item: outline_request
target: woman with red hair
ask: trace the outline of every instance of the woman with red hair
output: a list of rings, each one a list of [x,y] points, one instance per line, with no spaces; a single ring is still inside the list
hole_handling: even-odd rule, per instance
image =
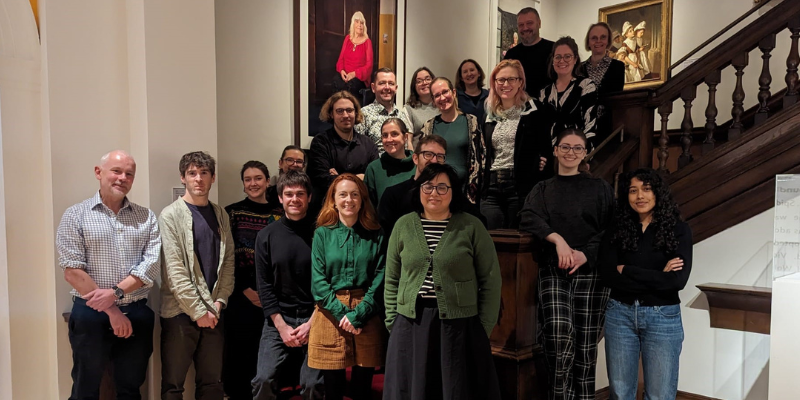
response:
[[[490,89],[486,103],[487,115],[484,130],[484,138],[486,153],[482,194],[480,205],[481,212],[487,219],[489,229],[517,229],[520,220],[518,215],[523,201],[535,184],[546,177],[541,172],[544,166],[544,157],[550,149],[549,135],[536,127],[544,124],[542,117],[541,104],[529,97],[525,90],[525,74],[520,61],[508,59],[500,62],[490,74]]]
[[[312,245],[312,294],[316,302],[316,314],[310,330],[308,364],[312,368],[323,370],[325,382],[325,398],[331,400],[343,399],[346,383],[345,368],[352,367],[350,398],[354,400],[371,399],[371,384],[375,367],[383,365],[385,356],[386,331],[382,323],[384,269],[385,265],[385,249],[383,232],[378,224],[376,214],[370,202],[366,186],[361,179],[350,173],[343,173],[334,180],[327,192],[322,209],[318,217]]]

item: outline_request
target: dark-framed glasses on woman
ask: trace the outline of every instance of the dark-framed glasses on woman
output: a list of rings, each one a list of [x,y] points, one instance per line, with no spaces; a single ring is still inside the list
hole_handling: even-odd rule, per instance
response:
[[[446,195],[449,191],[451,187],[443,183],[439,183],[438,185],[434,185],[429,183],[424,183],[426,184],[421,185],[421,189],[424,194],[433,194],[434,188],[439,195]]]
[[[302,167],[303,166],[305,162],[304,159],[285,158],[281,160],[290,165],[294,164]]]
[[[504,85],[507,83],[511,85],[512,85],[522,80],[518,77],[510,77],[504,78],[506,77],[502,77],[500,78],[496,78],[495,81],[498,85]]]
[[[423,158],[427,160],[431,160],[435,157],[438,162],[440,163],[444,163],[446,159],[446,155],[441,153],[435,153],[431,151],[422,151],[419,153]]]
[[[564,55],[555,55],[554,58],[553,58],[556,63],[563,61],[562,60],[565,62],[569,62],[573,60],[574,59],[574,55],[572,54],[566,54]]]
[[[586,148],[585,147],[580,145],[576,146],[571,146],[564,144],[558,146],[558,148],[561,153],[566,154],[571,150],[577,155],[583,154],[586,150]]]

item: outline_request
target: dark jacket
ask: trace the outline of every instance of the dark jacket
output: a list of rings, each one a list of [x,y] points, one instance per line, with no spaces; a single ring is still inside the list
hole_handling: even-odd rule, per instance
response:
[[[522,199],[528,194],[536,183],[552,176],[552,149],[550,142],[548,127],[544,120],[545,116],[541,110],[541,105],[535,100],[531,99],[525,104],[525,108],[521,114],[515,138],[514,153],[514,176],[518,194]],[[490,114],[487,118],[484,130],[484,140],[486,147],[486,153],[482,194],[485,194],[490,182],[491,167],[495,157],[495,150],[492,144],[492,136],[498,121]],[[539,171],[539,157],[544,157],[549,160],[543,171]]]
[[[607,98],[609,96],[622,91],[624,87],[625,73],[625,64],[621,61],[613,59],[600,82],[596,82],[598,98],[597,138],[598,144],[611,134],[614,129],[612,115],[612,107]],[[580,73],[584,76],[589,77],[586,67],[589,59],[580,65]]]

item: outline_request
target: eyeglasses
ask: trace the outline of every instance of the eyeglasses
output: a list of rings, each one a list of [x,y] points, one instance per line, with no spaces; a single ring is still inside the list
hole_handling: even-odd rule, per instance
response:
[[[564,62],[569,62],[571,61],[576,57],[572,54],[568,54],[564,55],[555,55],[553,58],[554,62],[558,63],[559,61],[560,63],[563,59]]]
[[[416,79],[416,84],[421,84],[428,83],[432,82],[432,78],[430,77],[425,77],[427,78]]]
[[[507,78],[496,78],[495,81],[498,85],[504,85],[507,83],[511,85],[512,85],[522,80],[518,77],[509,77]]]
[[[353,108],[338,108],[333,111],[338,115],[351,114],[355,112],[355,109]]]
[[[300,166],[303,166],[306,160],[302,159],[284,158],[280,160],[290,165],[293,164]]]
[[[583,154],[586,150],[587,149],[583,146],[571,146],[564,144],[558,146],[559,151],[564,154],[567,154],[571,150],[577,155]]]
[[[433,95],[433,98],[436,100],[452,92],[451,91],[450,89],[446,89],[438,93]]]
[[[421,185],[421,191],[425,194],[433,194],[434,188],[439,195],[446,195],[449,191],[451,187],[443,183],[435,185],[429,183]]]
[[[425,159],[427,160],[431,160],[435,157],[438,162],[440,163],[444,163],[446,159],[446,155],[445,154],[430,152],[432,151],[421,151],[419,154]]]

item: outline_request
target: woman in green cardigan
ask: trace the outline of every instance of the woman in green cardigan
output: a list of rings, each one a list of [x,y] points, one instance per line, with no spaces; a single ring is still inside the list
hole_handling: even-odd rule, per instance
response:
[[[384,277],[385,255],[384,237],[373,207],[370,203],[364,183],[353,174],[345,173],[340,175],[332,182],[317,220],[317,225],[312,244],[312,294],[317,304],[309,336],[308,366],[323,371],[325,382],[325,398],[329,400],[342,400],[346,382],[345,368],[352,367],[351,387],[350,396],[353,400],[371,399],[371,387],[374,368],[384,364],[386,331],[381,323],[382,291]]]
[[[403,216],[395,225],[387,250],[385,291],[386,325],[390,332],[385,381],[384,399],[500,399],[499,386],[490,350],[489,336],[498,319],[501,293],[501,279],[498,259],[492,239],[479,219],[463,211],[466,203],[456,172],[450,165],[429,164],[417,179],[417,211]]]
[[[415,174],[415,166],[412,157],[413,151],[406,149],[408,145],[407,133],[407,127],[401,119],[392,117],[386,120],[381,127],[381,140],[385,151],[378,160],[372,161],[367,167],[364,178],[369,194],[370,200],[377,211],[380,199],[386,188],[407,180]]]

